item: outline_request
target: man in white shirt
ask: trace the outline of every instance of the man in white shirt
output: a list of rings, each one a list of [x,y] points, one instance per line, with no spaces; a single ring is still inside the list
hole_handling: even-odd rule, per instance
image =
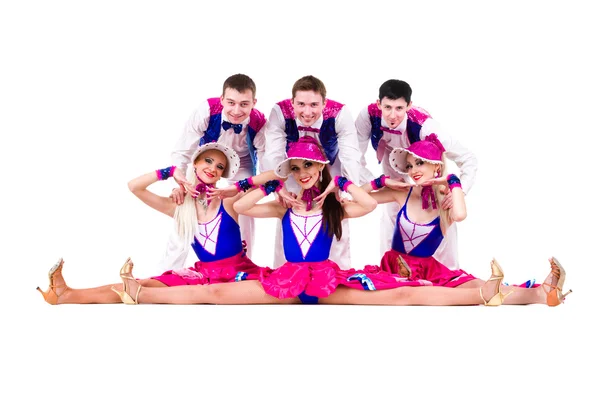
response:
[[[266,148],[263,164],[267,170],[274,169],[285,158],[289,143],[298,141],[301,136],[312,136],[320,142],[330,163],[332,176],[342,175],[358,184],[360,183],[360,154],[354,121],[347,107],[342,104],[327,98],[325,85],[318,78],[309,75],[301,78],[294,83],[292,90],[292,98],[279,102],[273,107],[269,117],[266,135]],[[343,269],[351,269],[350,254],[350,233],[348,221],[342,220],[342,238],[338,241],[334,239],[329,257]],[[278,223],[275,244],[275,254],[273,267],[280,267],[285,261],[282,243],[281,227]],[[289,179],[286,184],[287,189],[299,189]]]
[[[195,191],[186,178],[186,171],[192,155],[199,145],[211,142],[216,142],[224,144],[235,150],[240,157],[240,165],[237,174],[229,180],[230,184],[242,179],[255,175],[262,162],[265,146],[266,119],[262,113],[254,108],[256,101],[256,85],[251,78],[243,74],[229,76],[223,83],[223,91],[221,97],[209,98],[195,110],[187,121],[184,131],[177,141],[172,154],[172,164],[177,167],[173,177],[183,190],[173,194],[174,198],[180,205],[183,201],[183,191]],[[158,269],[175,269],[183,267],[189,250],[189,244],[181,244],[175,232],[170,237],[165,256]],[[247,246],[247,255],[251,258],[252,247],[254,239],[254,222],[252,218],[239,215],[239,221],[242,237]]]
[[[365,154],[370,143],[375,150],[383,173],[395,179],[404,179],[390,166],[389,157],[392,148],[409,147],[411,143],[421,140],[431,133],[436,133],[440,141],[446,149],[446,156],[460,168],[460,178],[465,195],[473,185],[477,168],[477,160],[474,154],[464,147],[444,131],[434,119],[423,109],[413,106],[411,100],[412,90],[409,84],[400,80],[392,79],[385,82],[380,86],[378,100],[364,108],[358,115],[355,123],[359,142],[360,150],[362,154],[361,165],[366,168]],[[456,224],[452,224],[434,257],[450,268],[458,268],[457,239]],[[397,214],[400,208],[399,204],[389,203],[384,206],[381,223],[380,238],[380,248],[381,254],[390,249]],[[451,196],[446,196],[442,205],[445,209],[451,207]],[[374,176],[360,176],[365,180],[372,180]]]

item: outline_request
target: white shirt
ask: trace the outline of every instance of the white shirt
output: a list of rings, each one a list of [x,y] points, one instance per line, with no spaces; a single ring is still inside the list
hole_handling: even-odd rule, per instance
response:
[[[207,101],[193,112],[186,124],[183,133],[177,141],[172,154],[172,162],[174,166],[181,169],[185,172],[193,154],[197,148],[202,137],[208,126],[210,118],[210,108]],[[221,127],[221,132],[217,142],[226,145],[236,151],[239,157],[242,158],[249,156],[250,150],[247,143],[248,124],[251,117],[247,117],[242,123],[243,127],[240,133],[236,134],[232,128],[226,131]],[[267,127],[267,122],[256,135],[253,143],[257,150],[258,160],[262,165],[262,160],[265,149],[265,134]],[[225,114],[221,112],[221,123],[228,120]]]
[[[355,125],[351,115],[346,106],[343,106],[335,118],[335,130],[337,135],[339,152],[337,158],[340,162],[342,174],[349,179],[357,183],[360,182],[360,172],[361,167],[360,162],[361,155],[358,142]],[[285,131],[285,119],[280,107],[277,103],[272,109],[268,121],[268,125],[266,135],[266,148],[263,163],[266,170],[272,170],[276,168],[278,164],[286,158],[286,153],[287,135]],[[315,137],[320,142],[318,133],[303,131],[299,131],[299,136],[301,137],[306,135]],[[320,129],[323,122],[323,115],[310,127]],[[297,117],[296,122],[297,126],[303,125]]]
[[[420,139],[422,140],[428,135],[432,133],[437,134],[439,140],[446,149],[446,157],[454,162],[460,168],[461,172],[460,178],[463,191],[467,193],[473,185],[477,168],[477,160],[474,154],[445,132],[434,119],[428,118],[423,124],[420,133]],[[385,170],[394,171],[389,162],[389,155],[392,149],[401,147],[406,148],[410,146],[410,142],[406,131],[408,115],[402,121],[394,130],[401,134],[392,134],[384,131],[379,146],[385,146],[385,152],[381,161],[386,166]],[[361,166],[366,170],[366,165],[365,154],[371,142],[371,133],[372,127],[368,110],[366,106],[359,114],[355,122],[361,154]],[[390,128],[382,116],[381,121],[381,126]],[[375,178],[372,173],[370,178],[361,174],[361,178],[371,180]]]

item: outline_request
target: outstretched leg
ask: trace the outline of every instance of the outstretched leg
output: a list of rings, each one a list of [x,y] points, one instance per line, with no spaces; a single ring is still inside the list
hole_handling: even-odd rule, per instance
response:
[[[493,298],[498,292],[498,287],[494,281],[487,281],[482,287],[481,295],[479,288],[466,288],[462,289],[433,286],[409,287],[409,286],[393,289],[370,291],[365,291],[343,287],[338,287],[336,291],[328,297],[320,300],[320,304],[342,304],[365,305],[426,306],[446,306],[475,305],[484,304],[484,299],[488,300]]]
[[[122,291],[122,283],[107,285],[92,288],[76,289],[69,287],[66,283],[62,274],[62,270],[64,262],[62,258],[49,271],[49,288],[44,293],[38,286],[37,290],[41,292],[45,301],[52,305],[67,304],[106,304],[121,303],[121,299],[116,293],[111,290],[112,286]],[[141,286],[152,286],[165,287],[163,283],[153,279],[140,280]]]
[[[128,272],[122,273],[125,290],[132,300],[140,303],[163,304],[295,304],[300,302],[297,298],[281,299],[266,294],[260,282],[255,280],[238,282],[203,285],[178,286],[170,287],[140,287],[140,282],[134,279],[131,273],[132,264]]]

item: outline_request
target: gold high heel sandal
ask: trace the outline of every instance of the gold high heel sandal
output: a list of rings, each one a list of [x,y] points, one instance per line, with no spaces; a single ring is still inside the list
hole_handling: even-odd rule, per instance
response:
[[[501,283],[504,278],[504,274],[502,269],[494,257],[490,263],[492,274],[488,281],[497,281],[496,286],[496,294],[487,301],[485,299],[482,292],[482,287],[479,288],[480,296],[483,301],[485,306],[497,306],[502,305],[506,297],[513,293],[513,291],[503,294],[500,290]]]
[[[114,292],[118,294],[122,302],[126,304],[138,304],[138,300],[139,294],[141,290],[142,285],[139,285],[135,295],[135,299],[130,296],[128,292],[128,288],[127,281],[136,279],[132,277],[132,272],[133,264],[130,258],[128,258],[122,267],[120,271],[120,276],[123,282],[123,291],[118,291],[114,286],[110,289]]]
[[[58,298],[63,294],[65,290],[69,288],[65,283],[58,285],[54,283],[54,279],[56,274],[62,274],[62,269],[64,262],[61,257],[58,261],[48,272],[49,284],[47,291],[42,291],[39,286],[36,288],[42,295],[47,303],[54,305],[58,305]],[[63,289],[60,295],[56,293],[56,289]]]
[[[547,277],[545,281],[542,286],[547,296],[546,301],[548,306],[553,307],[558,305],[564,302],[565,297],[573,291],[569,290],[565,295],[562,292],[563,285],[566,278],[566,272],[562,266],[554,256],[549,261],[551,265],[551,272],[548,277],[551,278],[556,277],[558,280],[556,285],[552,285],[552,278],[549,283],[545,282],[549,279]],[[550,287],[551,289],[547,291],[546,286]]]

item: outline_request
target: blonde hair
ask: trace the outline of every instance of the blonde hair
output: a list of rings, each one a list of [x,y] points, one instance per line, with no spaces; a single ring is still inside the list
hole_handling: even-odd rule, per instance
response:
[[[183,204],[177,206],[174,213],[174,221],[177,233],[181,240],[187,245],[192,243],[198,228],[198,223],[196,207],[196,199],[186,193]],[[195,172],[195,164],[198,159],[204,152],[198,154],[191,164],[191,168],[188,168],[186,175],[187,180],[195,187],[200,183]],[[221,152],[225,157],[225,158],[229,164],[229,161],[224,153],[217,149],[208,149],[205,151],[214,150]]]
[[[434,186],[434,191],[437,204],[439,212],[440,220],[440,227],[443,235],[445,236],[446,230],[451,223],[451,219],[450,215],[449,210],[442,208],[442,202],[445,196],[441,192],[439,186]],[[442,155],[441,176],[442,177],[448,176],[446,152],[445,151]],[[438,163],[434,165],[439,165]]]

